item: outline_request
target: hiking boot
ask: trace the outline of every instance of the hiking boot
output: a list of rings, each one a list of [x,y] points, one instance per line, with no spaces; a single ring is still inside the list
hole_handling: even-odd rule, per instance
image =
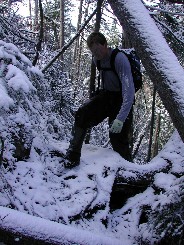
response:
[[[67,152],[65,158],[66,159],[65,164],[64,164],[66,168],[72,168],[79,165],[80,162],[81,152],[82,145],[86,134],[86,129],[81,128],[77,126],[74,123],[74,126],[72,130],[72,137],[70,141],[69,148],[68,147]]]
[[[64,164],[65,168],[72,168],[77,166],[81,163],[80,162],[81,153],[76,152],[72,151],[68,151],[65,157],[66,161],[67,160]]]

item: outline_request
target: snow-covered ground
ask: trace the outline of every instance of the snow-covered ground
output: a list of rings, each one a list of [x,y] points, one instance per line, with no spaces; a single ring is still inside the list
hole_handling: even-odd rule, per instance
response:
[[[123,244],[132,244],[127,241],[128,237],[125,233],[118,234],[118,233],[106,228],[102,221],[108,219],[109,213],[109,208],[108,204],[110,199],[110,194],[117,169],[122,165],[122,158],[111,150],[85,145],[83,149],[83,154],[80,166],[68,171],[62,167],[61,158],[57,157],[50,157],[49,150],[58,149],[64,152],[68,144],[63,142],[59,143],[53,141],[48,144],[41,158],[32,150],[30,159],[26,162],[17,162],[15,171],[6,173],[5,177],[8,181],[7,185],[12,188],[7,188],[6,192],[2,191],[0,196],[1,206],[7,206],[10,201],[21,213],[3,208],[0,209],[0,213],[1,217],[6,216],[2,221],[7,223],[7,227],[18,227],[23,224],[24,230],[34,231],[41,235],[40,228],[44,234],[48,234],[48,229],[50,237],[59,236],[61,238],[66,232],[69,234],[64,236],[67,239],[73,240],[81,244],[122,244],[121,240],[124,240]],[[92,210],[96,206],[97,211],[92,215],[89,214],[87,208]],[[31,215],[44,218],[42,219],[33,218]],[[23,213],[31,214],[28,216],[24,215]],[[63,223],[57,225],[53,222]]]
[[[27,161],[21,161],[17,162],[13,171],[5,173],[3,179],[1,179],[0,207],[0,215],[2,224],[14,230],[24,231],[25,234],[33,234],[38,238],[47,237],[47,241],[57,241],[58,239],[68,245],[72,241],[78,244],[113,244],[130,245],[135,244],[134,239],[140,231],[139,223],[140,213],[140,207],[143,205],[152,205],[156,207],[160,203],[170,202],[173,197],[172,195],[168,196],[163,194],[161,198],[155,194],[153,188],[149,187],[143,192],[129,199],[127,203],[120,209],[112,211],[109,206],[112,187],[118,168],[127,168],[126,175],[132,173],[127,170],[140,170],[144,169],[145,173],[156,164],[165,165],[164,157],[170,160],[176,159],[171,172],[177,174],[184,170],[183,156],[178,152],[182,144],[176,132],[172,141],[168,142],[167,146],[159,156],[147,165],[138,165],[126,161],[110,149],[101,148],[89,145],[84,145],[82,151],[81,165],[70,170],[64,168],[60,157],[52,156],[49,152],[56,150],[65,153],[68,143],[56,141],[50,138],[46,144],[35,137],[30,157]],[[154,185],[171,192],[172,188],[176,188],[177,178],[171,173],[167,174],[161,173],[157,173],[155,177]],[[40,155],[34,150],[39,148],[42,153]],[[16,211],[7,208],[10,204]],[[175,153],[174,144],[175,144],[177,153]],[[175,143],[178,138],[178,144]]]

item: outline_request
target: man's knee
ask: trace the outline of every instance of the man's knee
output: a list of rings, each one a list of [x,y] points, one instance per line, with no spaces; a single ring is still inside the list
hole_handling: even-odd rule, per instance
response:
[[[76,126],[81,127],[79,128],[84,128],[84,129],[88,128],[88,123],[86,119],[86,109],[84,107],[80,107],[77,111],[75,115],[75,122]]]
[[[75,122],[77,126],[86,129],[97,125],[101,122],[108,116],[106,105],[106,101],[104,99],[103,101],[103,96],[96,96],[91,99],[87,100],[84,105],[79,108],[76,113],[75,118]]]

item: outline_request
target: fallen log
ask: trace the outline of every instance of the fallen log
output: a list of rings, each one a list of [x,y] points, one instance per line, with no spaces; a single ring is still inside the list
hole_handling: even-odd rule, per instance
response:
[[[9,244],[19,244],[24,245],[22,244],[31,245],[35,244],[38,245],[46,244],[59,245],[69,245],[73,244],[84,245],[99,245],[97,244],[106,245],[122,245],[122,242],[114,238],[95,234],[88,231],[82,230],[76,228],[61,224],[41,218],[33,216],[14,210],[4,207],[0,207],[0,232],[1,240]]]

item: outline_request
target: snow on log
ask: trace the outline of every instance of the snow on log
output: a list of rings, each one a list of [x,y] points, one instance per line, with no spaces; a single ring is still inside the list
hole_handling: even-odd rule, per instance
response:
[[[0,233],[3,234],[8,234],[6,233],[14,234],[17,241],[20,239],[24,239],[28,240],[26,244],[43,244],[44,241],[48,244],[71,245],[69,244],[88,245],[121,245],[126,244],[126,241],[123,243],[116,239],[102,235],[102,236],[84,230],[80,230],[75,227],[71,227],[41,218],[32,216],[21,212],[4,207],[0,207]]]

